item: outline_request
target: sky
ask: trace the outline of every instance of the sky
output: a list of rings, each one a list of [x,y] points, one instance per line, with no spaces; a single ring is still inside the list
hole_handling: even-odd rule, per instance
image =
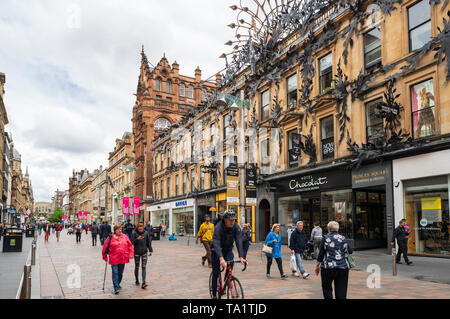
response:
[[[76,0],[1,0],[0,21],[0,72],[6,73],[6,80],[4,100],[9,121],[5,129],[12,134],[14,146],[21,155],[23,174],[28,169],[33,188],[35,201],[50,201],[55,191],[68,189],[69,178],[74,170],[88,169],[92,171],[101,165],[108,167],[108,153],[113,150],[116,138],[121,138],[124,132],[133,130],[131,121],[141,58],[140,52],[143,44],[149,62],[155,66],[165,53],[170,64],[176,60],[180,65],[180,74],[194,76],[195,67],[200,66],[203,80],[223,69],[224,61],[218,57],[230,49],[223,44],[234,37],[234,32],[226,26],[236,20],[235,13],[228,7],[234,3],[229,0],[172,0],[168,1],[152,0],[98,0],[94,1]]]

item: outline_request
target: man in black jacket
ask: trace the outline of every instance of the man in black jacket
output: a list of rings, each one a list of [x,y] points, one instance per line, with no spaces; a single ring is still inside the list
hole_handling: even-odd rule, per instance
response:
[[[100,228],[100,239],[102,246],[106,240],[106,238],[112,234],[111,226],[109,225],[107,221],[105,222],[103,222],[103,224]]]
[[[153,251],[151,243],[152,243],[152,237],[144,228],[144,223],[139,222],[136,230],[132,233],[131,237],[131,241],[134,247],[135,271],[136,285],[139,285],[139,270],[141,259],[142,261],[142,284],[141,288],[144,289],[148,286],[146,283],[146,268],[148,256],[146,255],[148,250],[150,257]]]
[[[396,262],[397,264],[401,264],[401,255],[403,252],[403,256],[405,261],[407,265],[411,265],[413,263],[408,260],[407,251],[407,245],[409,232],[406,231],[405,227],[404,227],[406,223],[406,219],[401,219],[397,228],[395,228],[391,242],[391,245],[394,246],[395,244],[395,239],[397,239],[398,249],[398,251],[396,257]]]
[[[302,220],[297,222],[297,227],[292,233],[290,239],[290,243],[289,248],[291,249],[291,253],[295,256],[297,265],[301,273],[303,278],[306,279],[309,275],[305,270],[302,264],[302,255],[305,249],[306,249],[306,245],[308,241],[307,237],[303,229],[303,224]],[[296,271],[292,271],[294,276],[299,277]]]

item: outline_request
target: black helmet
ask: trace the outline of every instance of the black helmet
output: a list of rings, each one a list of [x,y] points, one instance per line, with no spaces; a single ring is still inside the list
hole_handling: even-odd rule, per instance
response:
[[[233,220],[237,220],[237,215],[235,211],[233,210],[225,210],[223,213],[224,218],[227,218]]]

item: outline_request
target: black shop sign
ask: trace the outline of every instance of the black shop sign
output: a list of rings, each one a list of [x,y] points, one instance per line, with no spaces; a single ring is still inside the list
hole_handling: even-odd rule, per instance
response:
[[[338,188],[346,187],[350,187],[351,183],[351,175],[347,170],[338,170],[307,174],[286,179],[279,183],[273,183],[278,185],[278,192],[289,193],[298,193],[314,191],[328,190]]]

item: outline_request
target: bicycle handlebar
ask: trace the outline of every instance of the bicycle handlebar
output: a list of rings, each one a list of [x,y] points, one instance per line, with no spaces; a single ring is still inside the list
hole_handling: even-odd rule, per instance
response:
[[[226,265],[230,265],[234,263],[241,263],[241,261],[240,260],[237,260],[233,261],[229,261],[225,262],[228,264]],[[244,265],[244,269],[243,267],[242,271],[245,271],[247,267],[248,263],[247,260]],[[221,271],[222,273],[225,269],[226,268],[221,268],[220,272]]]

